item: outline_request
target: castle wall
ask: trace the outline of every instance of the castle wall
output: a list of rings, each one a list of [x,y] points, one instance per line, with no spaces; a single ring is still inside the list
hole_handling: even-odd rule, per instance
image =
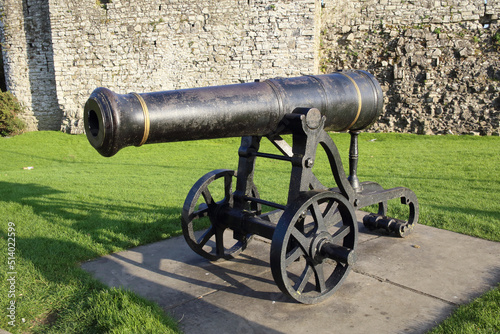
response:
[[[377,77],[384,89],[386,112],[372,130],[435,134],[450,133],[499,134],[500,106],[500,32],[498,22],[500,0],[435,0],[355,0],[351,1],[325,0],[203,0],[195,1],[165,0],[2,0],[0,29],[7,88],[28,108],[24,116],[30,130],[60,130],[71,133],[81,133],[83,129],[82,113],[83,105],[93,89],[102,85],[119,93],[155,91],[244,82],[279,76],[294,76],[327,72],[345,68],[367,69]]]
[[[23,105],[27,106],[27,112],[24,116],[29,130],[44,129],[59,130],[63,115],[58,103],[58,99],[54,88],[56,83],[53,56],[51,33],[51,22],[49,12],[49,5],[47,1],[33,0],[5,0],[2,4],[2,43],[7,86]]]
[[[16,85],[8,84],[8,88],[21,98],[38,119],[38,130],[59,129],[76,134],[83,130],[82,113],[83,105],[93,89],[100,86],[105,86],[119,93],[155,91],[252,81],[259,78],[313,74],[318,66],[315,57],[319,34],[314,22],[319,5],[315,0],[292,1],[234,0],[167,1],[153,0],[133,1],[129,0],[97,1],[55,0],[22,0],[40,8],[39,17],[34,17],[33,11],[20,15],[21,11],[14,12],[11,8],[16,6],[15,0],[7,0],[4,22],[18,21],[17,17],[38,24],[39,29],[23,30],[23,25],[8,28],[8,42],[14,43],[18,36],[43,36],[39,51],[45,51],[47,68],[54,78],[52,82],[41,81],[30,69],[38,67],[38,60],[27,65],[22,63],[22,55],[30,52],[28,40],[18,42],[11,50],[3,49],[8,59],[15,56],[18,61],[14,67],[22,71],[28,66],[28,72],[18,76],[7,67],[8,74],[16,79]],[[42,83],[53,91],[52,95],[34,89],[33,81]],[[48,97],[56,98],[57,106],[47,101]],[[51,40],[51,48],[46,48],[46,41]],[[47,107],[39,108],[45,102]]]
[[[373,131],[404,132],[431,134],[464,134],[499,135],[500,105],[500,27],[497,20],[500,12],[500,1],[489,0],[485,6],[484,0],[413,1],[389,0],[365,0],[367,1],[328,2],[322,14],[323,21],[321,41],[321,70],[327,72],[341,68],[364,68],[373,73],[382,84],[385,95],[385,113],[379,122],[374,126]]]
[[[28,59],[26,47],[26,39],[23,4],[22,2],[14,0],[4,0],[0,5],[1,14],[0,27],[0,34],[2,46],[5,79],[7,88],[14,94],[23,105],[27,106],[31,106],[31,98],[28,67]],[[23,117],[29,125],[28,130],[37,130],[37,120],[30,109]]]

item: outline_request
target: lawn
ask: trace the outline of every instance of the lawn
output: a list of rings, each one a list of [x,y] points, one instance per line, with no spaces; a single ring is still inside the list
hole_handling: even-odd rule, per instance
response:
[[[10,138],[0,138],[0,283],[0,307],[8,314],[10,286],[15,288],[15,327],[9,325],[10,318],[1,316],[0,327],[15,333],[33,332],[38,333],[175,333],[179,331],[175,322],[168,318],[158,306],[124,290],[107,288],[78,267],[81,262],[114,252],[181,234],[180,213],[186,194],[197,179],[210,170],[237,167],[239,138],[230,139],[149,145],[124,149],[112,158],[103,158],[90,146],[83,135],[74,136],[56,132],[34,132]],[[385,187],[406,186],[417,193],[421,210],[420,223],[500,242],[500,175],[498,171],[500,160],[500,137],[423,136],[396,134],[361,134],[360,139],[360,163],[358,171],[361,180],[377,181]],[[476,301],[460,309],[436,331],[442,333],[469,333],[499,331],[500,293],[498,287]],[[290,165],[277,161],[257,161],[256,182],[262,198],[285,203]],[[347,162],[349,134],[331,134],[342,153],[343,161]],[[320,154],[314,168],[321,181],[329,178],[325,158]],[[8,233],[15,234],[15,254],[8,254]],[[8,281],[10,271],[15,271],[15,285]],[[8,257],[14,258],[13,267],[8,267]],[[274,149],[267,143],[263,145],[272,153]],[[389,214],[399,215],[397,206]]]

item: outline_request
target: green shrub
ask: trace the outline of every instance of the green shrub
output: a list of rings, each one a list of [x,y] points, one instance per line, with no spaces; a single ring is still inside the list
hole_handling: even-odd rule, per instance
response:
[[[0,135],[2,136],[15,135],[21,133],[25,126],[23,121],[16,116],[24,111],[22,107],[16,98],[12,93],[8,92],[0,92]]]
[[[494,43],[499,44],[500,44],[500,31],[497,31],[493,36],[492,38]]]

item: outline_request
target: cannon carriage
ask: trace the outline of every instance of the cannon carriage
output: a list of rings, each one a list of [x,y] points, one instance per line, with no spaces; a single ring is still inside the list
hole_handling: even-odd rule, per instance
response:
[[[356,211],[370,205],[378,205],[378,212],[364,214],[363,224],[370,229],[384,229],[401,237],[410,233],[418,220],[418,203],[415,194],[409,189],[403,187],[384,189],[376,182],[360,182],[357,175],[359,133],[376,121],[383,109],[383,99],[381,87],[373,76],[363,71],[343,71],[325,75],[270,79],[249,83],[141,94],[133,93],[120,95],[103,88],[96,89],[86,103],[84,113],[85,129],[89,141],[103,156],[112,156],[125,146],[164,142],[230,137],[242,137],[238,153],[239,158],[237,170],[214,170],[201,177],[188,192],[182,211],[182,230],[187,243],[194,252],[212,261],[231,259],[244,250],[255,234],[270,240],[270,264],[273,277],[281,291],[296,301],[308,304],[318,303],[332,295],[348,275],[357,258],[356,250],[358,235]],[[286,205],[262,199],[254,182],[255,159],[274,159],[290,162],[291,170]],[[349,176],[346,177],[338,149],[326,131],[349,131],[351,138],[349,153]],[[318,146],[323,149],[329,161],[333,184],[322,184],[313,172]],[[401,203],[408,206],[408,219],[404,220],[387,217],[387,201],[400,198]],[[276,147],[280,154],[262,152],[259,146],[264,137]],[[283,139],[283,134],[291,134],[292,144]],[[223,195],[215,196],[216,190]]]

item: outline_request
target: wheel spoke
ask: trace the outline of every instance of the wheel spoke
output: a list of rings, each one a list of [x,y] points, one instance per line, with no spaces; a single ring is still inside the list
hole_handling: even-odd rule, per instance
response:
[[[338,206],[338,202],[334,201],[330,201],[325,211],[324,219],[326,226],[326,228],[333,226],[336,222],[340,221],[339,217],[341,217],[339,211],[337,210]]]
[[[182,226],[183,234],[189,246],[198,254],[212,261],[223,259],[229,259],[235,256],[245,248],[251,237],[251,235],[240,236],[240,234],[233,234],[233,236],[225,235],[226,228],[214,223],[214,215],[218,212],[217,208],[223,205],[229,209],[233,208],[234,202],[232,190],[235,177],[235,171],[223,169],[219,169],[208,173],[198,180],[191,189],[184,203],[182,215]],[[249,184],[252,188],[252,197],[259,197],[257,190],[254,184],[250,182]],[[199,226],[209,227],[204,231],[195,233],[197,224]]]
[[[214,203],[214,201],[211,193],[207,186],[202,191],[202,195],[204,199],[206,204],[209,206],[213,205]]]
[[[294,262],[302,255],[304,254],[303,249],[302,251],[301,247],[295,247],[294,250],[293,250],[287,254],[285,265],[287,267]]]
[[[224,191],[225,201],[228,202],[229,202],[232,196],[232,175],[226,175],[224,178]]]
[[[299,281],[295,284],[294,288],[298,293],[302,293],[309,280],[313,273],[313,271],[310,265],[308,263],[305,268],[300,277]]]
[[[189,217],[189,218],[191,221],[197,219],[199,219],[208,215],[208,206],[204,206],[203,208],[199,210],[192,213]]]
[[[210,239],[215,233],[215,228],[212,226],[198,239],[197,244],[201,247],[203,247]]]
[[[298,242],[304,253],[305,254],[307,254],[311,241],[311,239],[303,235],[298,229],[294,227],[291,232],[292,235],[296,240]]]
[[[316,283],[316,288],[318,292],[323,293],[327,290],[324,275],[323,267],[323,263],[320,263],[313,266],[314,270],[315,277]]]
[[[332,237],[333,238],[332,242],[336,244],[340,244],[340,241],[344,239],[351,231],[351,229],[349,225],[343,225],[339,230],[334,233]]]
[[[301,193],[297,201],[288,205],[277,224],[272,240],[270,261],[273,278],[280,289],[289,296],[299,302],[310,304],[320,302],[335,292],[342,283],[349,272],[351,262],[345,263],[340,263],[328,257],[342,259],[346,250],[342,248],[338,254],[332,245],[328,246],[329,243],[355,250],[357,239],[357,223],[353,205],[343,195],[333,191],[314,190]]]
[[[319,203],[315,201],[315,202],[312,203],[312,206],[311,213],[317,226],[317,231],[325,231],[326,229],[325,221],[323,216],[323,212],[321,210],[319,206]]]
[[[225,251],[223,239],[224,229],[219,228],[215,228],[216,246],[216,252],[217,256],[222,257],[224,256]]]

